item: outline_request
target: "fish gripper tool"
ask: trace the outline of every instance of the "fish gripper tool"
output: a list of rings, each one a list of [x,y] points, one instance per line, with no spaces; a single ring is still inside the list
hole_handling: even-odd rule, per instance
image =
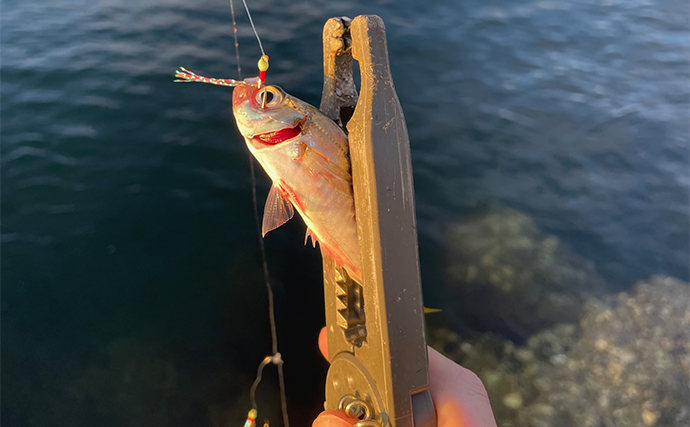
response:
[[[327,375],[325,409],[342,411],[360,420],[357,427],[436,427],[436,415],[429,388],[428,358],[425,334],[409,138],[403,112],[391,76],[384,23],[377,15],[362,15],[355,18],[332,18],[325,23],[323,34],[324,64],[324,86],[320,110],[348,132],[352,171],[356,218],[362,269],[362,284],[352,280],[346,270],[336,265],[327,255],[323,255],[325,308],[330,368]],[[358,92],[353,76],[353,58],[359,63],[361,82]]]

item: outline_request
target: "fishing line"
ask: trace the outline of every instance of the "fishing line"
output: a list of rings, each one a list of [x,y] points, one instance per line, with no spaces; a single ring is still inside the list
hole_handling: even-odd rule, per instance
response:
[[[266,55],[265,54],[260,38],[256,29],[250,12],[248,6],[246,2],[246,0],[242,0],[245,9],[249,19],[252,28],[258,42],[262,55]]]
[[[275,353],[274,356],[266,356],[263,360],[259,366],[257,370],[257,375],[255,380],[251,388],[250,393],[250,399],[252,404],[252,408],[257,408],[257,403],[255,397],[256,390],[261,380],[262,380],[263,370],[267,364],[272,363],[278,365],[282,365],[282,361],[280,353]]]
[[[236,59],[238,74],[238,80],[242,80],[241,64],[240,63],[239,46],[237,32],[237,28],[234,10],[233,0],[230,0],[230,5],[232,20],[233,33],[234,39],[234,43],[236,54]]]
[[[267,364],[274,363],[277,367],[281,400],[281,405],[284,427],[289,427],[283,367],[283,362],[278,349],[277,327],[276,325],[274,305],[274,296],[270,280],[266,254],[264,241],[261,231],[261,226],[259,218],[256,185],[256,176],[254,160],[253,156],[248,151],[248,158],[250,166],[250,170],[252,191],[252,203],[255,222],[261,254],[263,274],[267,292],[268,302],[269,320],[271,332],[272,344],[272,352],[273,356],[267,356],[260,364],[257,372],[257,376],[250,390],[250,399],[254,413],[257,411],[256,390],[262,378],[263,370]],[[239,45],[237,35],[237,28],[234,10],[233,0],[230,0],[230,6],[231,12],[237,64],[238,79],[242,79],[240,60]],[[246,0],[242,0],[244,6],[251,25],[258,42],[262,55],[266,56],[259,36],[254,25]]]

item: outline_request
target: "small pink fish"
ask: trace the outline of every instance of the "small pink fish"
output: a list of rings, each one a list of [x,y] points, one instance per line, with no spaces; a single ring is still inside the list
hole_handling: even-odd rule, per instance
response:
[[[233,94],[233,111],[240,132],[244,137],[250,151],[262,166],[273,182],[265,206],[262,228],[263,234],[279,227],[293,217],[295,209],[299,212],[308,228],[305,243],[310,235],[314,245],[319,242],[322,250],[339,265],[346,268],[353,280],[361,282],[361,267],[355,215],[347,136],[336,124],[314,107],[286,93],[277,86],[261,85],[257,78],[245,80],[246,84],[236,86]]]

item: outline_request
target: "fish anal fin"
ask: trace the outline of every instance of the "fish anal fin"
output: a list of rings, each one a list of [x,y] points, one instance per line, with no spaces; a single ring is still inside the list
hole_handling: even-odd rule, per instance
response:
[[[307,228],[307,231],[305,236],[305,240],[304,244],[306,245],[310,237],[311,237],[312,244],[314,248],[316,248],[316,244],[318,241],[318,240],[315,234],[314,234],[310,228]]]
[[[269,232],[279,227],[291,219],[294,215],[294,208],[292,204],[286,196],[283,190],[274,183],[271,188],[268,195],[265,206],[262,224],[262,236],[265,236]]]

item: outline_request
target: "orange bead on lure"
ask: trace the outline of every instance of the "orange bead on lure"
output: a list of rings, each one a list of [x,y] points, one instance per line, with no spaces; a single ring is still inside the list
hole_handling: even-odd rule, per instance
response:
[[[319,242],[322,251],[327,254],[339,265],[345,268],[354,280],[361,282],[361,272],[348,144],[347,136],[335,123],[314,107],[286,93],[280,87],[265,84],[265,73],[268,66],[268,57],[264,55],[259,62],[260,76],[239,81],[228,79],[209,79],[182,69],[175,75],[182,81],[195,81],[235,87],[233,94],[233,112],[239,129],[250,151],[273,181],[265,206],[262,228],[262,235],[279,227],[293,217],[296,209],[308,227],[305,242],[311,236],[314,247]]]

